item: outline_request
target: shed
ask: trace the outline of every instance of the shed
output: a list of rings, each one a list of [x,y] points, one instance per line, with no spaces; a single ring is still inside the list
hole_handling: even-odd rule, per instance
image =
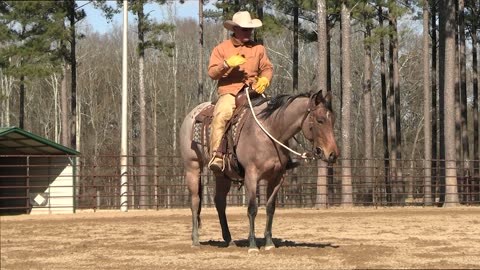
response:
[[[0,214],[74,213],[75,209],[75,178],[76,158],[79,152],[16,127],[0,127]]]

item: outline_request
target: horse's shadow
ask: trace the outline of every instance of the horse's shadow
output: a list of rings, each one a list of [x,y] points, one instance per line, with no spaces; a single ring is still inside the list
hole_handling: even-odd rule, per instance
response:
[[[277,238],[273,238],[274,243],[277,248],[284,247],[298,247],[321,248],[339,248],[339,246],[331,243],[315,243],[299,242]],[[204,245],[211,246],[221,248],[229,247],[224,241],[209,240],[209,241],[202,242],[199,244]],[[233,240],[235,246],[240,247],[248,247],[249,243],[248,239],[242,239],[240,240]],[[256,242],[259,247],[265,246],[265,238],[256,238]]]

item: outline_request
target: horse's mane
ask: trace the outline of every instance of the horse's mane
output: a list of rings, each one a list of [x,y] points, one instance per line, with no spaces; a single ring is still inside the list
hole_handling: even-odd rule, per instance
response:
[[[280,94],[271,98],[267,103],[267,107],[262,110],[258,115],[259,117],[264,119],[270,117],[273,113],[277,111],[284,110],[291,102],[297,98],[302,97],[309,97],[310,93],[301,93],[296,95]]]

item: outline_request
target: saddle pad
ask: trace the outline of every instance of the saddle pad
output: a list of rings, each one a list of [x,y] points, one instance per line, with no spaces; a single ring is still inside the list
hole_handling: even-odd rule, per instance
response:
[[[193,134],[193,138],[192,140],[196,143],[203,146],[207,146],[206,138],[209,138],[210,134],[210,125],[207,126],[209,127],[205,127],[205,124],[202,122],[195,121],[194,123]]]
[[[231,128],[232,128],[232,137],[234,142],[234,146],[236,146],[238,142],[238,137],[239,133],[241,130],[241,125],[239,124],[243,124],[242,120],[247,110],[246,108],[240,111],[240,113],[238,113],[237,118],[233,121],[232,125],[233,124]]]

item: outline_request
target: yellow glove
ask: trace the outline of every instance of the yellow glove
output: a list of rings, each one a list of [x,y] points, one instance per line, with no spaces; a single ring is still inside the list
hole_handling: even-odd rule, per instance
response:
[[[265,77],[257,77],[257,82],[255,87],[255,91],[259,94],[262,94],[269,85],[269,80]]]
[[[232,56],[225,61],[227,65],[231,68],[238,66],[245,63],[246,61],[246,59],[242,56],[238,54]]]

